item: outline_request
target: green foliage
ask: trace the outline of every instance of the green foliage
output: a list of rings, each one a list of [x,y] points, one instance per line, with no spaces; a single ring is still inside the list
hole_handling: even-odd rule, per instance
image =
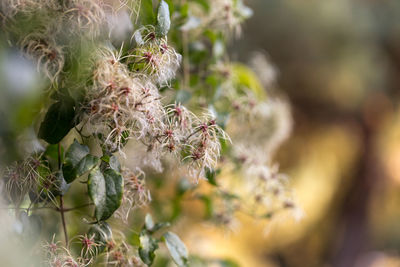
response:
[[[216,176],[217,178],[217,176],[220,172],[220,170],[213,170],[207,169],[206,176],[208,182],[212,185],[217,186]]]
[[[68,99],[64,101],[59,101],[51,105],[48,110],[43,121],[40,126],[38,136],[47,142],[51,144],[56,144],[60,142],[68,133],[75,124],[74,120],[75,116],[74,102]]]
[[[163,236],[165,242],[170,254],[174,261],[178,266],[188,266],[188,251],[185,245],[175,233],[170,232],[166,232]]]
[[[140,234],[140,245],[138,250],[141,260],[146,264],[150,266],[153,264],[155,256],[155,252],[158,248],[158,242],[149,234],[147,230],[142,230]]]
[[[88,190],[90,198],[92,199],[95,205],[95,216],[98,221],[102,221],[108,219],[117,210],[121,203],[123,191],[123,178],[119,173],[112,169],[106,169],[105,171],[101,171],[99,167],[95,167],[89,174],[88,185]]]
[[[75,139],[67,151],[65,157],[65,161],[62,168],[65,180],[69,183],[73,182],[75,179],[81,175],[83,175],[79,173],[83,173],[86,165],[87,160],[83,160],[85,158],[89,153],[89,148],[86,146],[79,144],[76,139]],[[82,159],[83,163],[82,165],[81,163]],[[90,162],[88,162],[89,166]],[[86,171],[88,170],[90,169],[86,169]]]
[[[89,154],[83,158],[81,159],[75,169],[76,177],[79,177],[83,175],[99,164],[100,160],[99,158]],[[68,180],[67,182],[69,182]]]
[[[145,217],[145,223],[140,233],[139,238],[140,245],[138,251],[139,255],[143,262],[150,266],[153,264],[155,257],[155,252],[159,247],[158,242],[164,241],[167,248],[171,256],[175,263],[179,266],[188,266],[188,252],[186,247],[177,235],[169,231],[168,231],[162,235],[161,240],[154,237],[155,233],[160,230],[164,228],[169,226],[169,223],[160,222],[155,224],[151,215],[147,214]]]
[[[63,173],[61,170],[57,172],[56,177],[55,189],[53,191],[53,195],[56,196],[60,196],[58,195],[64,196],[68,191],[70,187],[70,184],[68,184],[64,177]]]
[[[229,0],[229,5],[222,1],[198,0],[180,1],[174,0],[142,1],[119,1],[123,7],[110,14],[94,1],[87,1],[84,6],[75,7],[75,1],[62,1],[55,4],[56,8],[45,6],[41,11],[24,10],[29,16],[21,12],[22,20],[13,26],[24,28],[14,33],[11,43],[24,43],[22,50],[37,61],[39,69],[49,78],[49,92],[42,93],[52,101],[40,125],[38,136],[48,143],[44,151],[33,155],[40,160],[24,164],[39,174],[29,191],[30,205],[54,210],[61,213],[62,221],[65,226],[65,213],[89,206],[94,206],[94,214],[82,214],[91,219],[83,220],[89,230],[82,236],[82,224],[65,230],[66,236],[72,232],[78,234],[81,245],[80,264],[85,266],[96,261],[95,257],[103,254],[105,258],[115,260],[112,265],[125,266],[127,260],[136,259],[151,267],[156,261],[156,252],[160,245],[167,247],[157,252],[161,254],[168,251],[170,255],[160,255],[160,262],[167,264],[173,261],[177,266],[189,266],[189,251],[177,234],[166,230],[172,222],[179,220],[184,212],[184,202],[188,196],[204,204],[205,220],[213,220],[219,202],[233,202],[239,199],[234,193],[219,191],[221,167],[217,164],[222,155],[227,162],[235,160],[230,139],[224,131],[228,126],[235,110],[233,101],[254,94],[258,100],[266,99],[265,90],[251,69],[242,64],[229,62],[227,54],[228,42],[249,12],[240,0]],[[132,158],[121,151],[130,140],[141,149],[133,151],[134,157],[155,167],[161,165],[162,155],[169,153],[178,159],[178,164],[169,166],[158,176],[137,162],[129,163]],[[131,36],[124,36],[126,41],[121,46],[109,33],[124,26],[120,20],[127,9],[130,21],[125,21],[128,31],[135,30]],[[171,173],[181,163],[189,170],[175,181],[169,177]],[[211,192],[194,193],[200,178],[206,178]],[[152,199],[153,203],[149,208],[161,222],[154,222],[152,216],[139,210]],[[229,261],[205,260],[205,264],[218,264],[222,266],[237,266]],[[172,187],[173,195],[166,199],[157,195],[158,191],[168,191]],[[113,215],[127,223],[124,227],[110,219]],[[145,181],[145,176],[156,193],[151,197]],[[17,187],[20,201],[22,203],[26,193]],[[129,170],[125,165],[139,166],[136,170]],[[65,252],[73,254],[66,242]],[[213,8],[219,8],[220,14],[214,14]],[[125,158],[119,162],[117,152]],[[102,27],[115,22],[109,29]],[[40,36],[28,35],[32,31]],[[193,177],[196,182],[192,182],[187,176]],[[135,216],[128,217],[133,209]],[[47,103],[38,103],[41,108]],[[113,234],[112,227],[118,228]],[[63,200],[68,199],[65,207]]]
[[[117,158],[116,156],[103,155],[101,158],[102,161],[108,164],[109,167],[114,170],[118,172],[122,171],[121,170],[121,166],[120,163]]]

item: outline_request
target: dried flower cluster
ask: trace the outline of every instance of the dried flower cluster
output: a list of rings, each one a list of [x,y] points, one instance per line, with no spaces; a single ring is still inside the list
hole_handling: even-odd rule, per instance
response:
[[[44,265],[54,267],[58,266],[79,267],[87,266],[91,263],[85,259],[80,257],[76,258],[72,255],[71,251],[67,248],[63,247],[60,241],[55,241],[55,237],[54,234],[51,242],[46,242],[43,246],[43,251],[45,260]]]
[[[42,154],[31,156],[7,168],[4,173],[5,191],[17,210],[23,205],[29,214],[33,208],[47,208],[61,213],[66,245],[54,239],[43,246],[46,266],[89,266],[104,260],[105,266],[151,266],[159,241],[151,235],[163,227],[163,223],[154,224],[147,216],[139,236],[139,248],[134,247],[118,230],[112,231],[106,220],[113,216],[128,225],[131,211],[142,208],[158,198],[157,192],[150,194],[152,187],[152,170],[161,172],[164,178],[177,172],[196,181],[207,176],[216,189],[210,197],[215,198],[212,217],[213,222],[235,229],[239,224],[234,212],[246,211],[257,217],[266,217],[282,209],[291,209],[300,216],[285,175],[278,172],[277,165],[273,164],[273,154],[290,133],[292,123],[287,103],[276,98],[264,98],[265,91],[251,72],[227,61],[224,44],[232,34],[239,34],[242,21],[251,15],[251,11],[239,0],[204,1],[206,8],[198,9],[193,1],[185,5],[176,2],[176,13],[171,16],[168,4],[161,0],[155,18],[153,5],[141,1],[65,0],[5,0],[0,3],[2,26],[10,36],[10,43],[19,47],[28,58],[36,62],[38,69],[49,78],[50,88],[47,92],[52,103],[42,121],[38,136],[50,144]],[[94,216],[83,220],[90,223],[90,230],[69,240],[64,213],[81,207],[65,208],[63,197],[76,179],[87,186],[86,198],[91,200],[85,207],[94,206]],[[241,178],[231,177],[225,181],[212,181],[210,175],[225,167],[234,165]],[[206,52],[207,46],[196,40],[191,40],[190,30],[195,29],[208,37],[214,48]],[[187,257],[187,250],[176,235],[166,235],[179,245],[182,257],[178,259],[171,254],[179,266]],[[140,158],[140,163],[126,157],[124,149],[128,141],[135,146],[135,157]],[[263,73],[265,87],[273,86],[275,74],[271,69]],[[24,22],[40,16],[39,23],[24,31],[20,25],[20,16]],[[116,156],[117,152],[131,162],[132,170],[120,165]],[[140,23],[140,8],[146,8],[151,18]],[[183,27],[176,26],[169,42],[167,34],[174,19]],[[181,201],[188,187],[177,193],[176,201]],[[263,70],[269,65],[260,60],[254,62]],[[126,26],[120,25],[119,14],[125,14]],[[177,96],[184,91],[190,96],[184,101]],[[213,59],[200,59],[209,53]],[[67,135],[76,139],[71,145]],[[189,56],[193,49],[197,53],[195,57]],[[127,28],[116,33],[119,27]],[[170,168],[163,170],[167,162]],[[201,61],[197,66],[191,63]],[[183,61],[180,52],[186,57]],[[184,70],[180,73],[181,63]],[[168,94],[176,97],[169,99]]]
[[[176,52],[174,48],[169,45],[166,37],[157,37],[156,29],[151,25],[137,29],[133,36],[136,42],[137,46],[130,54],[128,64],[132,70],[141,71],[148,75],[149,78],[156,84],[162,86],[169,85],[170,80],[174,78],[181,62],[181,55]]]
[[[100,135],[105,146],[112,152],[119,151],[126,142],[128,138],[134,137],[141,140],[159,128],[163,114],[163,109],[157,87],[145,76],[132,74],[128,69],[126,65],[120,62],[120,58],[109,51],[99,53],[100,57],[96,64],[93,76],[93,86],[87,89],[87,100],[88,104],[86,108],[89,129]]]
[[[61,5],[60,8],[64,11],[63,15],[67,25],[72,26],[71,33],[76,33],[76,30],[84,32],[94,37],[100,35],[101,27],[104,26],[106,17],[106,12],[112,8],[105,4],[102,0],[98,1],[92,0],[70,0],[68,1],[61,1]]]
[[[147,189],[145,182],[145,174],[141,169],[137,169],[136,173],[128,169],[123,169],[122,173],[124,180],[124,193],[121,205],[115,214],[116,217],[122,220],[127,223],[131,210],[135,208],[140,208],[148,204],[151,200],[151,195],[149,189]]]
[[[45,242],[41,250],[44,255],[44,262],[45,266],[56,267],[60,266],[71,267],[79,267],[92,266],[98,264],[102,264],[106,266],[145,267],[145,265],[134,251],[131,245],[125,242],[126,238],[122,232],[116,232],[107,240],[101,241],[97,239],[100,235],[104,237],[108,234],[100,230],[97,236],[94,234],[90,235],[86,234],[77,236],[72,239],[72,244],[67,247],[63,246],[60,241],[55,241],[55,237],[54,235],[51,242]],[[103,259],[97,261],[96,257],[103,251],[106,253]],[[72,246],[78,247],[78,252],[74,254]]]
[[[28,193],[33,203],[43,200],[43,198],[48,197],[51,201],[54,197],[54,190],[57,190],[59,186],[57,183],[56,173],[52,173],[46,162],[37,157],[32,156],[21,162],[16,162],[12,165],[6,168],[5,172],[3,173],[3,177],[5,184],[5,190],[8,200],[17,206],[21,204],[24,198]]]
[[[115,266],[138,267],[142,267],[146,266],[140,259],[136,253],[134,253],[134,249],[130,245],[125,242],[126,238],[122,233],[116,233],[111,240],[108,241],[106,245],[106,255],[104,264],[107,266]]]
[[[86,120],[85,128],[87,132],[92,133],[101,140],[102,145],[110,152],[120,151],[129,139],[134,139],[144,144],[152,157],[150,164],[160,171],[160,165],[161,156],[168,152],[182,158],[182,162],[187,162],[190,166],[192,176],[196,178],[200,177],[204,174],[204,170],[215,166],[220,153],[219,138],[229,139],[223,130],[216,124],[215,120],[207,113],[200,118],[179,104],[168,105],[164,108],[156,84],[167,82],[175,72],[177,62],[175,58],[173,70],[169,64],[176,53],[167,54],[174,49],[165,46],[164,52],[160,52],[161,59],[167,56],[168,60],[158,60],[154,53],[146,59],[141,59],[145,64],[142,69],[137,68],[133,71],[129,71],[128,65],[122,62],[121,56],[108,50],[102,51],[99,55],[93,75],[93,85],[87,89],[87,106],[84,107]],[[148,51],[140,47],[141,54],[146,55]],[[127,64],[140,64],[136,61]],[[155,45],[152,40],[150,48]],[[152,67],[154,62],[158,62]],[[172,70],[170,72],[163,69]],[[148,72],[153,67],[152,71]]]
[[[265,101],[258,101],[254,95],[248,91],[246,95],[232,99],[234,112],[232,114],[232,118],[229,124],[229,132],[235,144],[233,148],[233,159],[241,166],[243,173],[243,187],[237,188],[233,190],[245,200],[242,206],[246,206],[246,211],[258,217],[271,217],[280,211],[287,209],[291,210],[295,219],[300,219],[302,216],[302,210],[297,206],[286,175],[279,172],[279,166],[273,163],[273,156],[279,146],[289,137],[292,127],[292,123],[291,114],[288,103],[281,99],[277,98],[272,98]],[[246,123],[246,127],[236,127]]]
[[[212,6],[208,12],[203,9],[199,8],[196,3],[192,3],[191,9],[189,9],[193,11],[193,16],[189,23],[187,24],[185,28],[197,28],[199,25],[203,28],[214,28],[228,36],[230,36],[232,33],[237,36],[241,34],[241,24],[247,19],[252,16],[253,13],[251,9],[244,5],[243,0],[217,0],[212,2]]]
[[[80,38],[97,39],[101,36],[107,34],[107,14],[113,14],[127,5],[123,2],[112,5],[101,0],[70,0],[66,1],[48,0],[5,0],[0,3],[0,13],[2,20],[2,26],[19,39],[19,46],[27,57],[36,61],[40,69],[52,82],[56,82],[63,69],[65,62],[65,45],[72,41]],[[35,16],[40,16],[42,23],[39,24],[37,30],[33,32],[24,32],[24,29],[20,29],[18,23],[18,19],[27,20],[31,19]],[[109,27],[108,31],[113,30]]]
[[[62,47],[57,45],[54,39],[48,33],[45,32],[41,33],[33,33],[28,35],[20,41],[20,45],[26,55],[29,59],[36,60],[37,64],[38,71],[42,70],[47,77],[49,77],[53,82],[63,69],[65,61],[62,49]]]

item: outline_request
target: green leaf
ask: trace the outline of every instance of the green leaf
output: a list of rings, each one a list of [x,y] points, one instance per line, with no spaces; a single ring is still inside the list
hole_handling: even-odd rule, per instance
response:
[[[150,214],[146,214],[145,219],[145,229],[149,230],[153,229],[154,225],[154,222],[151,215]]]
[[[65,180],[69,183],[73,182],[79,175],[78,171],[84,172],[85,172],[84,168],[91,167],[87,169],[86,168],[86,172],[94,166],[85,166],[84,162],[81,166],[79,166],[80,169],[78,170],[78,166],[83,158],[89,154],[89,149],[87,146],[79,144],[76,139],[75,139],[67,151],[65,157],[65,161],[63,165],[63,172]],[[88,164],[90,163],[89,161],[95,159],[89,159],[88,157]]]
[[[107,222],[102,221],[96,224],[95,224],[90,228],[88,232],[88,236],[90,237],[94,236],[94,240],[98,245],[97,249],[97,252],[100,253],[104,251],[106,247],[108,242],[112,240],[112,232],[111,228]]]
[[[66,163],[70,163],[73,165],[77,165],[82,158],[89,154],[89,149],[87,146],[79,144],[79,142],[75,139],[74,141],[69,148],[66,153]]]
[[[170,254],[174,261],[178,266],[188,266],[188,251],[185,245],[177,235],[171,232],[168,232],[163,235],[165,242]]]
[[[119,172],[121,171],[121,167],[120,162],[119,162],[117,157],[116,156],[112,156],[110,159],[109,164],[111,169],[112,169]]]
[[[152,228],[150,232],[153,233],[163,228],[169,227],[170,225],[170,223],[168,222],[158,222],[160,223],[156,223],[153,228]]]
[[[54,196],[58,196],[59,195],[63,196],[66,194],[70,187],[70,184],[67,183],[63,175],[63,171],[61,169],[56,175],[56,185],[55,183],[56,188],[53,192]]]
[[[184,193],[193,188],[193,184],[188,181],[189,180],[185,178],[181,178],[178,183],[177,186],[177,194],[180,196],[182,196]]]
[[[105,220],[109,218],[114,212],[114,211],[118,209],[121,203],[123,194],[123,178],[119,173],[112,169],[107,169],[104,173],[103,172],[106,183],[106,208],[103,213],[102,218],[102,220]]]
[[[156,240],[152,237],[149,234],[146,230],[142,230],[139,237],[140,243],[139,250],[138,248],[139,255],[142,261],[146,264],[150,266],[153,262],[155,257],[155,250],[158,249],[158,245]]]
[[[96,167],[89,173],[88,182],[88,192],[90,197],[94,203],[94,204],[96,208],[95,212],[97,220],[100,220],[102,213],[103,209],[105,208],[106,202],[106,183],[104,177],[99,168],[100,167]]]
[[[90,172],[88,182],[88,187],[89,195],[95,205],[95,216],[98,221],[106,220],[117,210],[120,205],[122,200],[123,190],[123,178],[119,173],[112,169],[107,169],[102,173],[99,167],[96,167]]]
[[[121,171],[121,167],[120,162],[119,162],[117,157],[112,155],[111,156],[106,154],[101,157],[101,159],[102,161],[108,163],[108,167],[109,167],[114,170],[118,172],[120,172]]]
[[[70,100],[65,100],[67,101],[57,102],[51,105],[46,114],[45,117],[40,126],[38,136],[42,139],[51,144],[56,144],[60,142],[68,133],[70,129],[74,127],[74,116],[75,118],[74,102]]]
[[[99,164],[100,160],[99,158],[92,155],[88,154],[80,161],[76,168],[76,173],[78,178],[79,177]]]
[[[158,7],[157,19],[156,32],[158,36],[162,37],[167,35],[170,29],[171,24],[169,7],[167,3],[163,0],[161,0],[161,1]]]
[[[212,169],[207,169],[206,172],[206,177],[208,182],[212,185],[217,186],[216,176],[220,173],[221,170],[214,171],[216,170]]]
[[[167,222],[154,223],[154,222],[151,215],[150,214],[146,214],[145,221],[144,229],[146,229],[149,233],[153,233],[163,228],[168,227],[171,225]]]

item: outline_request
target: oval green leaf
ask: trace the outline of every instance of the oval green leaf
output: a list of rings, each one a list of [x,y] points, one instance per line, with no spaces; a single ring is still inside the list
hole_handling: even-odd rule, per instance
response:
[[[155,250],[158,249],[158,245],[156,240],[152,237],[149,234],[146,230],[142,230],[139,237],[140,243],[139,250],[138,248],[139,255],[142,261],[149,266],[151,266],[154,260],[155,256]]]
[[[51,144],[56,144],[60,142],[68,133],[70,129],[74,127],[74,116],[75,118],[74,101],[60,101],[51,105],[46,114],[45,117],[40,126],[38,137],[42,139]]]
[[[97,166],[90,172],[88,182],[88,187],[89,195],[95,205],[95,216],[98,221],[107,220],[118,209],[120,205],[122,200],[123,190],[123,178],[119,173],[112,169],[107,169],[102,173]]]
[[[81,161],[89,154],[89,149],[87,146],[79,144],[76,139],[74,141],[68,149],[65,156],[65,160],[63,166],[63,170],[64,178],[67,183],[72,183],[79,175],[80,171],[82,174],[92,168],[95,165],[87,166],[85,165],[87,160],[87,164],[94,163],[95,159],[90,157],[83,162],[81,166],[79,166]]]
[[[185,245],[178,236],[174,233],[170,232],[166,232],[163,236],[165,240],[166,245],[171,256],[175,263],[179,266],[188,266],[188,251]]]

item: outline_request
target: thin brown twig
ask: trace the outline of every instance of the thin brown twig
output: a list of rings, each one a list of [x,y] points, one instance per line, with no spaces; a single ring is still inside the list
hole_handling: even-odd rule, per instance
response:
[[[89,203],[85,204],[78,206],[70,208],[64,208],[62,211],[65,212],[73,211],[79,209],[93,205],[95,204],[92,203]],[[61,211],[61,210],[60,208],[57,208],[57,211]]]
[[[64,202],[63,197],[64,196],[60,195],[60,201],[59,210],[61,217],[62,224],[64,233],[66,246],[68,247],[68,235],[67,231],[65,218],[64,211]],[[58,159],[59,171],[61,171],[61,164],[62,166],[61,157],[61,146],[59,142],[58,145]]]
[[[66,225],[64,213],[64,209],[63,196],[60,195],[60,209],[59,207],[60,211],[61,217],[63,228],[65,239],[66,246],[68,247],[68,237]]]

